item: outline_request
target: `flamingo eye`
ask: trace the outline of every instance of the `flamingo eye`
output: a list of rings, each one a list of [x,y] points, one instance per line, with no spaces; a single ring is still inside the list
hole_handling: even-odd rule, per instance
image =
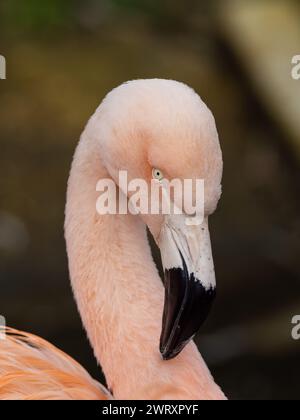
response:
[[[161,181],[162,181],[164,177],[162,171],[156,168],[153,168],[152,173],[153,178],[158,180]]]

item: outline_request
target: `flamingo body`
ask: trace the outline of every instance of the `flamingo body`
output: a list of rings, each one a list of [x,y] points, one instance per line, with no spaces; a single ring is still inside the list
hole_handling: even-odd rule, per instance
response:
[[[100,384],[93,380],[83,367],[82,367],[73,359],[46,341],[34,335],[18,331],[10,328],[5,328],[5,335],[6,338],[0,341],[0,400],[107,400],[112,398],[108,391]]]

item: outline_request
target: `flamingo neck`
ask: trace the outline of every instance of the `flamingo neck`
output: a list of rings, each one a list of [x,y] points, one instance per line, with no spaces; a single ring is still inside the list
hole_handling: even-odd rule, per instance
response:
[[[102,367],[109,387],[116,399],[224,399],[223,394],[214,382],[194,343],[190,343],[176,359],[168,361],[161,360],[159,350],[159,340],[163,307],[163,287],[152,258],[145,227],[137,216],[128,215],[100,216],[96,211],[96,202],[97,198],[96,185],[99,179],[110,177],[101,161],[99,149],[96,142],[83,134],[75,155],[68,186],[65,229],[71,282],[82,320],[98,361]]]

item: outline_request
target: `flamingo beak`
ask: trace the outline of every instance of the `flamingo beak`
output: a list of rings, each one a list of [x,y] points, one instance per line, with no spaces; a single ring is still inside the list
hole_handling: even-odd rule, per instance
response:
[[[193,223],[183,215],[167,216],[158,240],[164,269],[165,298],[160,343],[160,351],[164,360],[168,360],[177,356],[194,336],[206,319],[216,295],[216,285],[209,230],[207,218],[202,221]]]

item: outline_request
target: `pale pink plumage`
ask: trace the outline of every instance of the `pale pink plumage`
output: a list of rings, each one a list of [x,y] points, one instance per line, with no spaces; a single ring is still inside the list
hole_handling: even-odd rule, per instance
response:
[[[82,319],[97,358],[103,369],[109,387],[117,399],[225,399],[224,395],[212,378],[194,343],[189,343],[179,356],[172,360],[162,361],[158,349],[163,301],[163,287],[152,258],[147,239],[145,224],[149,227],[154,237],[158,234],[162,221],[161,217],[146,216],[142,218],[133,215],[99,216],[96,212],[97,191],[96,186],[98,180],[105,177],[116,179],[117,169],[127,169],[130,177],[151,179],[151,168],[156,162],[172,176],[205,177],[207,205],[211,212],[219,199],[222,168],[222,158],[213,116],[197,95],[185,85],[173,81],[155,80],[130,82],[114,90],[103,102],[89,122],[82,136],[74,158],[68,188],[65,229],[71,281],[74,293]],[[34,336],[9,330],[6,340],[0,340],[0,399],[106,399],[111,396],[99,385],[73,360],[46,342]]]

